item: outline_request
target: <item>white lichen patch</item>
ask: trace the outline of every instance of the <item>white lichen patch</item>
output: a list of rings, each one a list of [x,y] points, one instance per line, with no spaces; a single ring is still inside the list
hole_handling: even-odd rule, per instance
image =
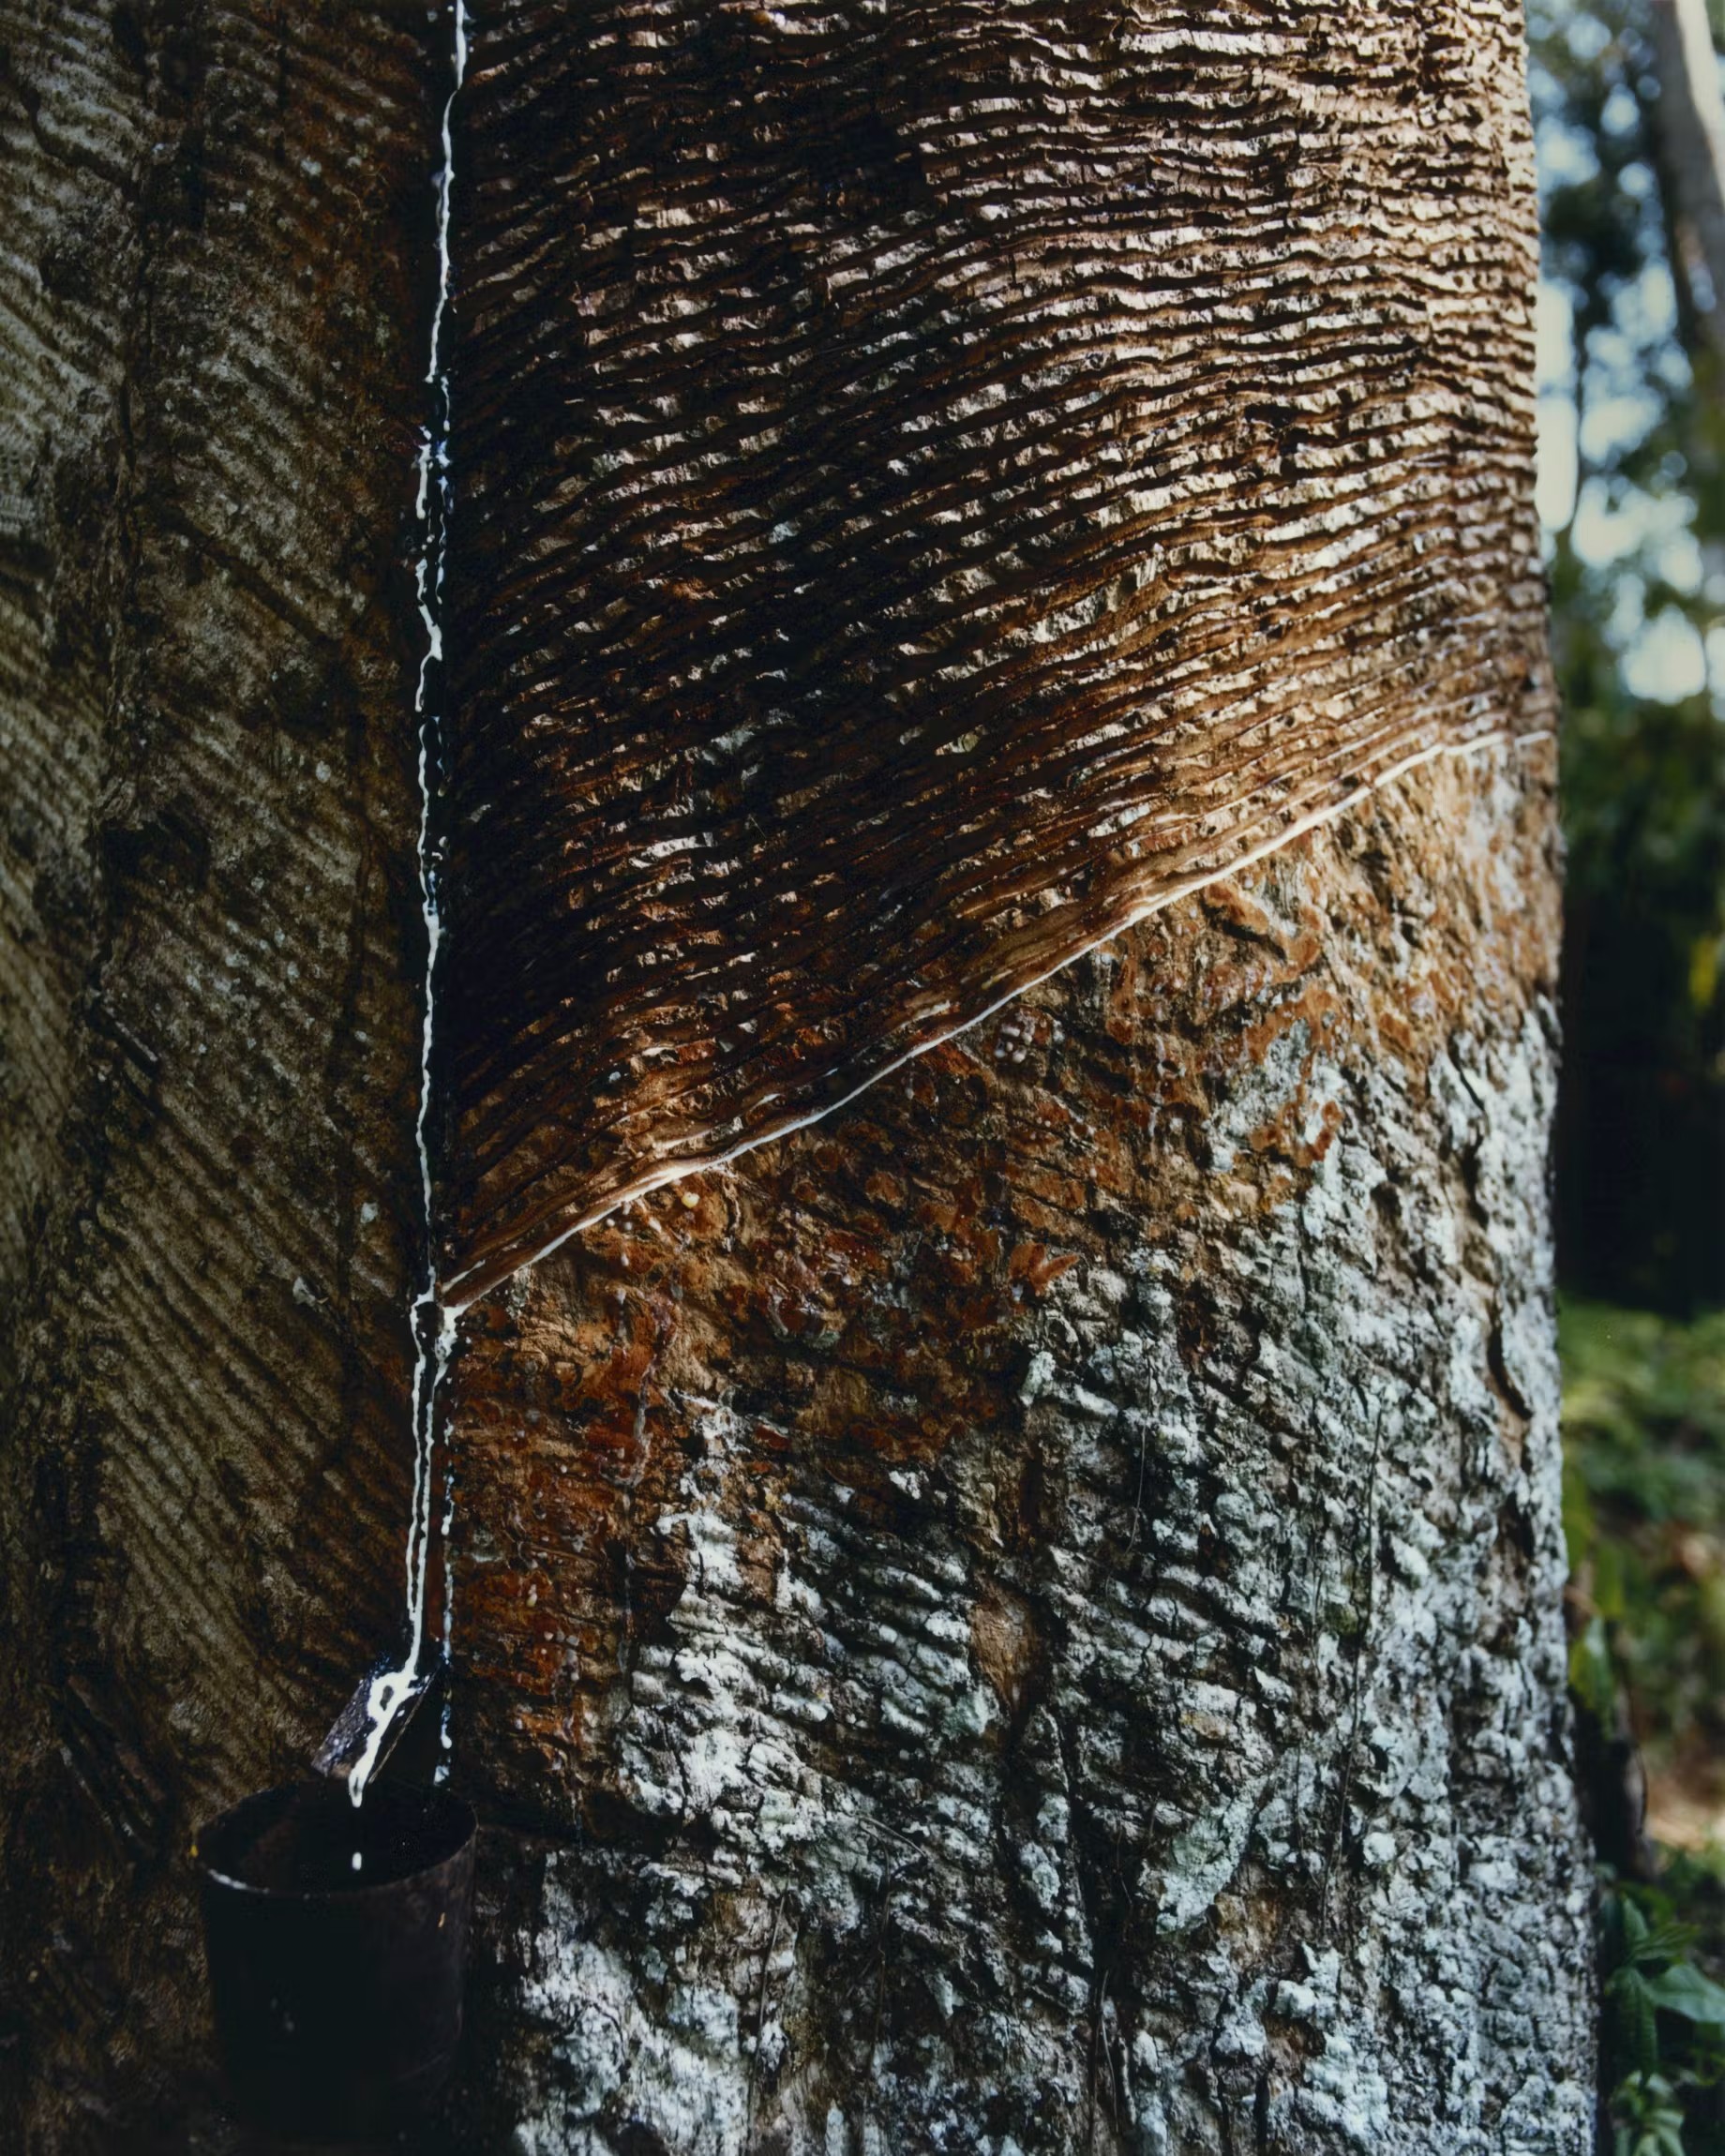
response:
[[[581,1935],[581,1916],[552,1869],[547,1876],[540,1924],[520,2006],[548,2034],[557,2092],[552,2108],[518,2119],[511,2140],[518,2156],[596,2156],[614,2146],[602,2127],[625,2093],[631,2121],[659,2135],[663,2145],[692,2156],[734,2156],[742,2149],[747,2109],[748,2070],[739,2052],[737,2006],[728,1993],[675,1979],[645,1997],[637,1969]]]

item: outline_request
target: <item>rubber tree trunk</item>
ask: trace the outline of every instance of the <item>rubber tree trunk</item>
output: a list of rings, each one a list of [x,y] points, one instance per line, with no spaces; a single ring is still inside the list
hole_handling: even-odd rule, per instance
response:
[[[628,780],[652,711],[581,777],[593,623],[620,697],[659,695],[698,793],[699,687],[726,646],[760,677],[756,625],[795,599],[794,650],[818,653],[820,619],[864,624],[869,694],[925,711],[919,636],[1009,584],[1019,612],[999,632],[1058,659],[1076,620],[1196,746],[1139,774],[1174,824],[1190,815],[1226,857],[1066,862],[1075,920],[1130,924],[840,1106],[647,1194],[495,1284],[467,1310],[447,1395],[455,1770],[488,1820],[472,2042],[442,2130],[452,2148],[650,2151],[1583,2151],[1592,2136],[1590,1893],[1566,1754],[1547,1167],[1556,912],[1550,718],[1531,508],[1531,278],[1526,118],[1510,9],[1364,6],[1270,21],[1244,7],[663,8],[475,14],[472,106],[458,127],[446,846],[451,1046],[439,1052],[451,1266],[521,1250],[496,1175],[579,1132],[578,1054],[541,1053],[578,994],[565,863],[568,805]],[[450,24],[415,9],[3,4],[0,1114],[4,1116],[0,2104],[24,2149],[83,2151],[211,2101],[186,1845],[221,1802],[294,1770],[398,1623],[409,1500],[409,1307],[425,1232],[413,1141],[427,951],[416,891],[414,513]],[[1026,441],[907,396],[908,438],[934,430],[942,499],[921,503],[863,586],[734,588],[730,608],[629,547],[641,488],[695,530],[752,451],[606,400],[617,347],[580,327],[641,263],[638,322],[653,367],[724,268],[690,246],[684,291],[663,253],[705,201],[666,196],[655,159],[705,159],[720,215],[800,158],[818,211],[851,230],[982,175],[967,245],[998,271],[1039,159],[1118,194],[1109,142],[1131,140],[1146,274],[1169,276],[1152,339],[1156,441],[1126,404],[1049,450],[1033,403]],[[1264,758],[1208,754],[1241,668],[1285,815],[1267,859],[1238,812]],[[1154,527],[1128,532],[1143,579],[1122,583],[1118,517],[1072,538],[1113,465],[1165,456]],[[1081,322],[1114,273],[1025,227],[1024,307],[1069,279]],[[715,397],[771,382],[767,330],[704,320]],[[834,300],[806,202],[784,206],[785,260],[817,316]],[[705,931],[669,883],[637,891],[678,965]],[[884,925],[868,951],[870,1008],[916,1033]],[[1057,748],[1054,659],[1015,676]],[[809,469],[845,440],[811,374]],[[855,88],[922,84],[923,131]],[[1302,561],[1299,519],[1334,511],[1338,553]],[[800,921],[828,1018],[847,977]],[[938,307],[911,359],[969,350]],[[1013,138],[1011,187],[979,151],[998,119]],[[722,534],[689,549],[689,573],[723,562]]]

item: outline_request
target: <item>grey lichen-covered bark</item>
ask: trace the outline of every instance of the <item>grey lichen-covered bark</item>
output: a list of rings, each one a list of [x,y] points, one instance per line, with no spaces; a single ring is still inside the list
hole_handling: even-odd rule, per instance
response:
[[[1591,2146],[1589,1880],[1566,1764],[1556,1412],[1544,1178],[1552,1082],[1551,800],[1543,774],[1504,753],[1408,778],[1358,816],[1134,933],[817,1129],[644,1208],[517,1284],[484,1322],[460,1375],[459,1729],[494,1813],[539,1827],[488,1909],[486,2131],[521,2149],[1583,2151]]]
[[[813,1126],[614,1216],[473,1308],[452,1381],[457,1774],[488,1820],[472,2044],[442,2132],[464,2151],[1289,2150],[1581,2151],[1591,2138],[1587,1878],[1565,1764],[1545,1147],[1552,1082],[1552,816],[1545,750],[1528,743],[1432,763],[1271,860],[1171,906]],[[0,2147],[81,2153],[176,2134],[209,2076],[186,1846],[201,1816],[294,1766],[398,1621],[408,1475],[406,1306],[419,1222],[412,1128],[423,937],[414,888],[412,502],[446,23],[402,8],[0,1],[7,207],[0,332],[0,1040],[7,1054],[0,1330]],[[1476,331],[1497,369],[1477,436],[1502,517],[1418,460],[1402,476],[1464,558],[1492,662],[1477,680],[1453,621],[1467,735],[1524,730],[1548,681],[1528,594],[1526,390],[1500,364],[1526,326],[1501,277],[1432,292],[1456,418]],[[1365,9],[1377,112],[1449,88],[1471,114],[1454,250],[1489,201],[1507,259],[1528,253],[1511,184],[1487,153],[1513,100],[1458,34],[1508,52],[1504,10]],[[1299,52],[1343,209],[1383,140],[1338,111],[1347,29],[1328,12],[1273,28],[1232,7],[1202,28],[1246,82],[1256,37]],[[1313,585],[1285,636],[1362,683],[1390,656],[1419,689],[1423,604],[1341,620]],[[511,694],[506,591],[468,588],[502,641],[459,662]],[[557,497],[562,484],[501,427],[488,478]],[[1075,8],[1081,38],[1128,52],[1132,7]],[[1418,311],[1365,324],[1375,352],[1418,357]],[[1213,642],[1178,652],[1198,720]],[[1299,412],[1268,416],[1300,486]],[[1390,535],[1410,576],[1431,533],[1416,518]],[[729,30],[774,43],[785,9]]]

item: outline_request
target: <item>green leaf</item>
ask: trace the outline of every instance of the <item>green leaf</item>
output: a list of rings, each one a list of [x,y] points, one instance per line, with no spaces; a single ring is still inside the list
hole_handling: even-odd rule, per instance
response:
[[[1588,1621],[1570,1647],[1568,1680],[1578,1700],[1601,1725],[1610,1727],[1615,1704],[1617,1683],[1603,1619],[1597,1615]]]
[[[1680,2015],[1700,2027],[1725,2030],[1725,1988],[1707,1977],[1690,1962],[1677,1961],[1659,1974],[1641,1981],[1654,2007]]]
[[[1642,2076],[1653,2076],[1659,2061],[1656,2012],[1644,1980],[1639,1978],[1625,1989],[1626,2013],[1629,2027],[1630,2048]]]
[[[1682,2140],[1683,2118],[1672,2082],[1658,2073],[1645,2071],[1627,2076],[1613,2091],[1610,2108],[1613,2126],[1613,2156],[1686,2156]]]

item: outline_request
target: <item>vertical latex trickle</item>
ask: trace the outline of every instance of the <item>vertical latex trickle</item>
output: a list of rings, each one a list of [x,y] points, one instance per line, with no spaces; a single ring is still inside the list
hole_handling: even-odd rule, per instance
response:
[[[467,66],[467,24],[463,0],[453,0],[452,79],[442,119],[442,161],[437,182],[437,286],[426,381],[431,392],[430,424],[422,442],[416,507],[423,534],[415,578],[425,642],[416,693],[420,802],[417,856],[421,904],[428,945],[421,1037],[421,1088],[415,1132],[426,1234],[423,1273],[410,1313],[414,1343],[412,1415],[414,1470],[406,1556],[408,1644],[402,1663],[373,1679],[368,1704],[369,1726],[366,1744],[348,1779],[354,1804],[362,1800],[389,1726],[420,1682],[434,1512],[434,1460],[438,1399],[456,1340],[456,1318],[441,1300],[436,1272],[432,1154],[433,1047],[442,936],[435,809],[442,742],[442,602],[450,492],[449,457],[450,387],[443,342],[451,283],[450,219],[454,168],[453,114]],[[448,1648],[449,1609],[445,1594],[442,1645]],[[449,1497],[447,1483],[441,1527],[447,1535]]]

